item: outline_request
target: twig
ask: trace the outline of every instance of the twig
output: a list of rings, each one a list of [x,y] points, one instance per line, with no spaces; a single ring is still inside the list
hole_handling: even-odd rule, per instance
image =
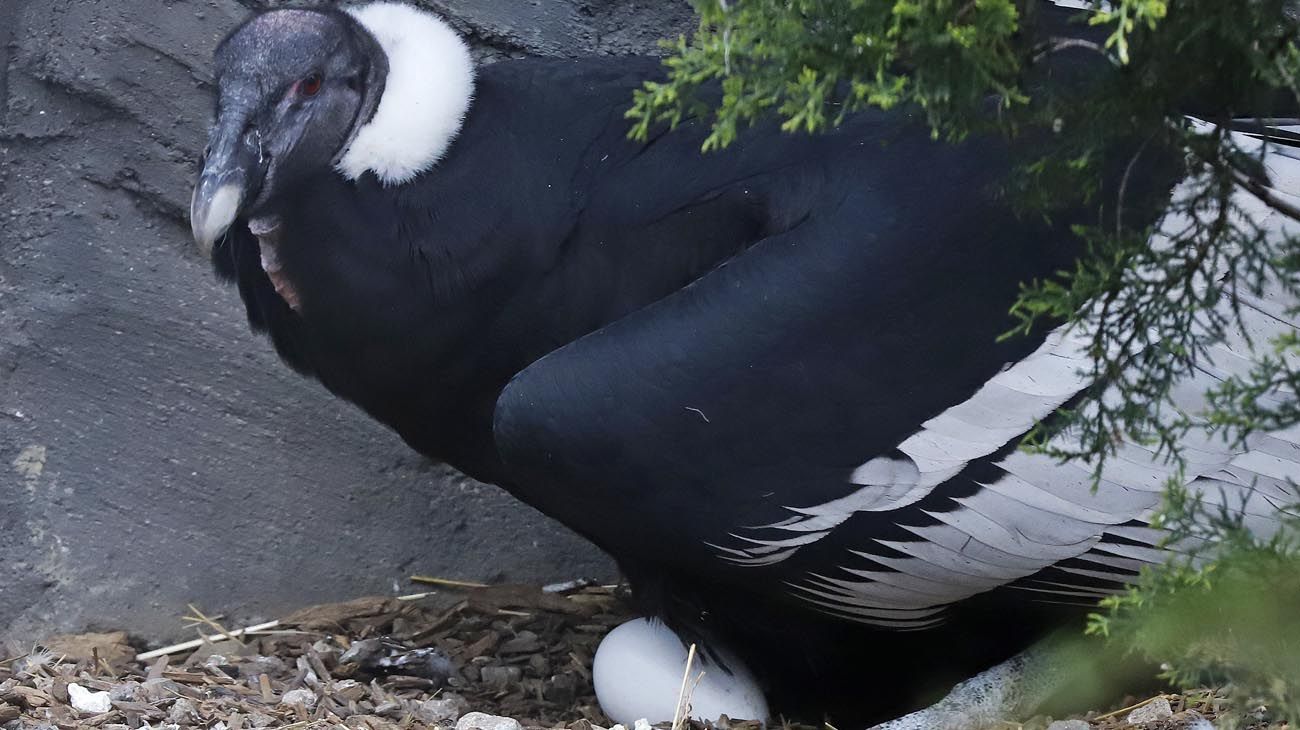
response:
[[[696,655],[697,648],[695,644],[691,644],[688,654],[673,719],[672,730],[681,730],[684,717],[688,712],[688,708],[690,697],[688,693],[688,682],[690,678],[692,666]],[[692,694],[695,687],[691,686]]]
[[[257,634],[266,634],[317,633],[285,630],[279,631],[269,631],[281,625],[280,621],[276,620],[230,631],[222,629],[222,636],[204,636],[200,638],[164,647],[137,655],[138,660],[145,661],[159,657],[178,653],[199,648],[222,638],[228,638],[232,640],[239,637]],[[420,600],[436,594],[433,591],[399,596],[395,600],[406,602]],[[14,661],[23,657],[15,657],[4,662]]]
[[[1139,147],[1128,163],[1121,179],[1117,196],[1115,217],[1116,223],[1116,236],[1120,239],[1123,235],[1123,215],[1128,186],[1137,163],[1152,137],[1148,137]]]
[[[1097,716],[1092,721],[1093,723],[1121,715],[1145,706],[1161,698],[1168,699],[1174,695],[1168,695],[1162,694],[1147,699],[1130,706]]]
[[[437,595],[433,590],[429,592],[425,592],[395,597],[395,600],[400,601],[407,602],[421,600],[430,596]]]
[[[409,577],[412,582],[435,585],[462,588],[469,588],[473,589],[490,587],[488,584],[427,576],[419,575],[413,575]]]
[[[207,616],[193,604],[186,604],[194,616],[185,618],[193,621],[197,616],[197,623],[206,624],[218,632],[222,639],[234,641],[241,646],[244,645],[233,636],[214,618]]]
[[[187,623],[186,624],[185,628],[191,628],[202,625],[209,625],[208,621],[195,616],[182,616],[181,620]],[[223,620],[227,617],[223,614],[218,614],[218,615],[210,617],[210,620],[218,621]]]
[[[598,585],[598,581],[590,578],[580,578],[576,579],[544,585],[541,589],[543,593],[564,594]]]
[[[1263,183],[1247,175],[1228,162],[1226,168],[1235,183],[1243,187],[1262,202],[1271,208],[1294,220],[1300,221],[1300,208],[1278,197],[1273,190]]]
[[[1082,39],[1072,38],[1056,38],[1051,39],[1038,48],[1031,60],[1036,63],[1046,55],[1073,48],[1077,48],[1096,52],[1109,60],[1115,67],[1120,65],[1117,60],[1110,55],[1102,45]]]
[[[137,660],[144,661],[166,655],[174,654],[198,648],[213,642],[214,637],[204,637],[192,640],[150,651],[142,654],[137,655]],[[227,632],[227,636],[231,638],[242,636],[250,632],[264,631],[280,625],[278,620]]]

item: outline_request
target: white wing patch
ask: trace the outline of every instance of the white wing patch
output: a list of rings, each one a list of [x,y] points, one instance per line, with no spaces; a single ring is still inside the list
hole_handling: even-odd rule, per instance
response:
[[[1048,602],[1087,603],[1116,589],[1145,565],[1159,562],[1189,545],[1161,545],[1165,533],[1147,526],[1175,469],[1163,456],[1138,443],[1123,443],[1094,485],[1092,464],[1078,461],[1064,463],[1016,450],[995,464],[994,478],[984,478],[974,493],[918,509],[916,504],[976,460],[999,452],[1088,386],[1087,334],[1064,328],[1053,331],[1033,354],[990,379],[972,397],[929,419],[890,456],[876,457],[854,470],[847,480],[858,487],[843,497],[817,505],[785,507],[792,516],[778,522],[738,530],[725,545],[713,545],[722,560],[755,569],[780,563],[832,533],[856,514],[899,512],[896,524],[909,536],[892,540],[862,534],[860,549],[844,548],[842,560],[787,584],[793,593],[820,611],[851,620],[905,630],[920,629],[942,621],[945,606],[1006,585]],[[1300,503],[1300,426],[1253,436],[1237,449],[1206,428],[1192,429],[1183,442],[1188,489],[1206,504],[1241,516],[1246,526],[1264,536],[1278,530],[1282,511]],[[1239,295],[1240,320],[1191,375],[1173,389],[1171,418],[1184,414],[1196,419],[1208,408],[1204,393],[1220,379],[1249,372],[1258,348],[1269,348],[1271,339],[1298,328],[1295,304],[1276,283],[1257,294]],[[1297,201],[1288,191],[1300,190],[1300,158],[1270,153],[1265,159],[1278,195]],[[1258,222],[1280,232],[1297,233],[1296,225],[1246,194],[1238,202]],[[1275,393],[1273,399],[1295,398],[1295,393]],[[1186,223],[1169,219],[1165,231]],[[1153,247],[1168,242],[1157,235]]]
[[[1084,349],[1086,338],[1063,327],[1053,331],[1033,354],[993,377],[970,398],[925,422],[920,430],[897,447],[906,458],[883,456],[868,461],[853,472],[848,481],[861,487],[843,498],[810,507],[787,507],[797,517],[752,529],[777,528],[789,531],[825,533],[859,512],[887,512],[911,505],[928,495],[935,487],[957,475],[970,461],[992,454],[1048,416],[1088,384],[1082,372],[1088,362]],[[800,537],[772,544],[795,546],[808,543]]]

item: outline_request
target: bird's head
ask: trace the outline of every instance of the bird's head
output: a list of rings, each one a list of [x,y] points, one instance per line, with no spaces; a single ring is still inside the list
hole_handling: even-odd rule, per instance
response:
[[[218,92],[216,115],[191,204],[191,225],[196,242],[206,253],[240,217],[273,216],[278,198],[312,175],[335,173],[354,180],[370,171],[384,184],[402,184],[437,162],[458,130],[472,95],[473,73],[468,50],[457,35],[437,18],[405,4],[381,2],[349,9],[278,9],[255,15],[227,37],[215,52],[215,76]]]

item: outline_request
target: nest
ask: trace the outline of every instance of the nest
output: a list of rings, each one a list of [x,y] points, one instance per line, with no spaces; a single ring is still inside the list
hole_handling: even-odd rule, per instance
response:
[[[249,728],[392,730],[522,730],[529,729],[602,730],[612,725],[597,706],[589,672],[596,647],[607,632],[632,617],[615,588],[581,581],[551,586],[484,586],[434,579],[422,580],[460,591],[452,602],[439,592],[400,597],[374,597],[307,608],[278,621],[233,631],[192,605],[189,619],[200,631],[201,639],[139,654],[123,632],[53,637],[24,655],[0,659],[0,725],[9,730],[179,728],[200,727],[209,730],[245,730]],[[1153,697],[1110,712],[1089,712],[1083,719],[1056,723],[1040,717],[1020,727],[1026,730],[1200,730],[1223,709],[1212,691]],[[758,722],[733,722],[724,717],[712,723],[683,723],[675,730],[759,730]],[[1243,728],[1285,728],[1259,720]]]
[[[511,718],[519,727],[565,727],[581,730],[610,725],[598,708],[591,685],[590,666],[597,644],[610,629],[631,617],[610,587],[576,585],[565,591],[523,586],[474,587],[450,607],[435,594],[396,598],[376,597],[308,608],[274,623],[231,632],[192,606],[190,619],[203,627],[207,639],[138,655],[123,632],[55,637],[27,655],[0,661],[0,725],[20,719],[22,727],[99,728],[118,730],[165,725],[223,730],[271,727],[344,727],[362,730],[413,729],[455,726],[473,709]]]

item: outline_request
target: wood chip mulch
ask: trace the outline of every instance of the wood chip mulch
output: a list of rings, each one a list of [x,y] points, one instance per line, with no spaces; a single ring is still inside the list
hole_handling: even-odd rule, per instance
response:
[[[588,670],[597,644],[609,630],[630,617],[611,587],[589,586],[564,594],[527,586],[495,586],[471,589],[450,607],[445,601],[368,598],[306,609],[281,620],[274,629],[233,640],[218,640],[191,652],[141,661],[123,633],[55,637],[26,655],[0,660],[0,727],[10,722],[25,730],[91,728],[114,730],[167,726],[228,730],[248,728],[354,728],[358,730],[403,730],[453,726],[469,709],[519,720],[517,727],[569,727],[578,730],[610,726],[596,704]],[[195,609],[209,637],[227,630]]]
[[[191,619],[209,639],[196,649],[142,658],[123,632],[55,637],[8,659],[0,646],[0,728],[7,730],[134,730],[138,728],[228,730],[279,728],[290,730],[522,730],[536,728],[600,730],[613,724],[598,709],[589,670],[596,647],[607,632],[631,617],[614,587],[576,584],[543,588],[516,585],[471,587],[452,601],[437,593],[403,599],[374,597],[304,609],[263,630],[232,639],[218,617],[209,617],[191,606]],[[1108,712],[1091,712],[1069,730],[1203,730],[1223,709],[1213,692],[1155,697]],[[688,723],[690,730],[758,730],[758,723],[727,723],[724,717],[719,724]],[[1245,730],[1287,730],[1263,720],[1240,725]],[[1037,730],[1052,724],[1044,717],[1019,727]],[[1133,712],[1153,714],[1159,719],[1133,723]]]

